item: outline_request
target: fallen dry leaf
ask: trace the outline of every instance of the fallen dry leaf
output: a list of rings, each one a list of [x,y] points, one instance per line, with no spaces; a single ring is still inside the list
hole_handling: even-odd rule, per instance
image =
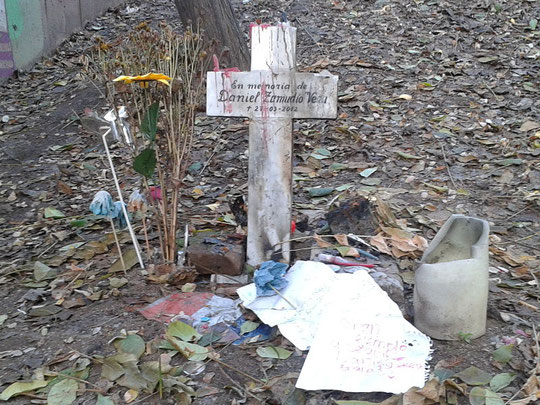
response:
[[[383,235],[383,233],[380,233],[375,236],[371,238],[370,239],[370,244],[376,248],[379,252],[390,255],[392,254],[387,244]]]
[[[72,188],[65,183],[59,180],[57,186],[59,191],[62,193],[69,195],[73,194],[73,192]]]
[[[529,120],[525,122],[524,122],[519,129],[522,132],[528,132],[528,131],[540,128],[540,123],[538,123],[534,121]]]
[[[416,393],[425,397],[426,398],[431,400],[435,402],[438,402],[440,394],[440,384],[437,378],[433,378],[425,384],[425,386],[420,390],[416,391]]]
[[[339,244],[343,246],[347,246],[349,245],[347,235],[343,234],[337,234],[333,236]]]
[[[505,250],[493,246],[489,248],[490,252],[497,256],[507,264],[513,267],[518,267],[524,264],[525,262],[530,261],[536,258],[533,256],[518,253],[509,249],[505,251]]]
[[[321,236],[317,234],[314,234],[314,239],[319,247],[322,248],[327,248],[332,246],[332,244],[327,242],[323,240]]]
[[[417,394],[418,387],[413,387],[403,394],[403,405],[424,405],[426,398],[426,397],[418,393]]]
[[[378,198],[375,203],[375,212],[379,222],[385,224],[390,227],[396,226],[396,218],[388,204],[382,200]]]

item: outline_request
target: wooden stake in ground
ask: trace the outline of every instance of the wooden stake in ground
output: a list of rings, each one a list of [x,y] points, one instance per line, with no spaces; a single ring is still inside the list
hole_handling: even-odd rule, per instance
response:
[[[109,218],[113,232],[117,248],[124,273],[125,273],[127,269],[126,268],[125,263],[123,258],[123,254],[121,250],[121,247],[119,241],[114,223],[113,218],[109,217]]]
[[[279,243],[290,240],[291,230],[292,182],[292,118],[335,118],[337,114],[337,77],[327,72],[316,74],[296,72],[296,29],[287,23],[275,26],[251,24],[251,72],[239,72],[230,69],[223,71],[216,67],[215,71],[207,73],[207,114],[213,116],[250,117],[249,138],[248,230],[247,247],[247,259],[249,264],[254,266],[268,260],[282,261],[288,263],[290,259],[290,243]]]

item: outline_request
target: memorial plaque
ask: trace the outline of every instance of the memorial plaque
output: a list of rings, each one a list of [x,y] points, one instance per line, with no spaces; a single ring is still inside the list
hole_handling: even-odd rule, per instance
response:
[[[273,73],[269,71],[254,71],[250,72],[207,72],[207,114],[211,116],[222,116],[260,118],[264,117],[273,118],[335,118],[337,113],[337,76],[327,74],[295,73]]]

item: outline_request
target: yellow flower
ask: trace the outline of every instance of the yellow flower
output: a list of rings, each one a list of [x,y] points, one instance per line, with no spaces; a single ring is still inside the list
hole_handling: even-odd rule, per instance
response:
[[[148,74],[136,76],[127,76],[123,75],[116,78],[112,81],[117,82],[121,81],[127,84],[130,84],[134,82],[139,82],[140,87],[146,88],[149,81],[158,81],[164,84],[169,85],[169,81],[173,79],[161,73],[148,73]]]

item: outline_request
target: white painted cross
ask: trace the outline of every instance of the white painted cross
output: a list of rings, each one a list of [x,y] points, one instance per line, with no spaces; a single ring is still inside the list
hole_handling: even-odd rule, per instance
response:
[[[249,136],[248,215],[247,256],[248,264],[257,265],[266,260],[290,262],[291,209],[292,205],[292,118],[337,118],[337,77],[326,72],[318,74],[296,72],[296,28],[284,23],[277,26],[251,25],[251,72],[227,71],[207,72],[207,116],[250,117]]]

